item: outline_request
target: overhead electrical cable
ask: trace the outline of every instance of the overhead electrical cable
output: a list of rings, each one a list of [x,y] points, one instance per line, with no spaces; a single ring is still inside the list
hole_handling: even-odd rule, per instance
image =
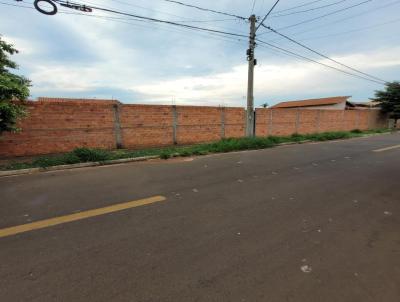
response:
[[[237,15],[225,12],[215,10],[201,7],[194,5],[185,3],[180,1],[170,0],[162,0],[164,1],[188,7],[197,9],[203,11],[210,12],[223,15],[234,17],[243,20],[247,20],[247,18]]]
[[[324,1],[326,0],[313,0],[315,1],[311,1],[300,5],[295,6],[285,9],[280,10],[275,12],[274,14],[277,14],[288,11],[299,8],[307,6],[313,4]]]
[[[231,21],[236,20],[236,18],[222,19],[216,19],[202,20],[198,20],[178,15],[169,13],[162,11],[138,5],[137,5],[123,1],[115,0],[111,0],[111,1],[124,5],[141,9],[154,12],[165,15],[167,15],[179,18],[186,19],[184,20],[178,20],[174,22],[191,23],[201,23],[216,22],[220,22]]]
[[[253,0],[252,9],[251,10],[251,14],[253,14],[254,10],[257,0]]]
[[[184,19],[186,19],[190,20],[191,18],[186,17],[162,11],[146,7],[130,3],[125,1],[117,0],[110,0],[112,1],[116,3],[117,3],[128,6],[142,9],[148,11],[150,11],[165,15],[167,15]]]
[[[243,42],[245,41],[239,38],[247,38],[249,36],[233,32],[223,31],[214,29],[195,26],[176,22],[169,20],[164,20],[156,18],[148,17],[143,16],[113,9],[95,5],[84,5],[80,3],[73,3],[63,0],[52,0],[52,1],[65,7],[76,9],[86,12],[97,10],[102,12],[130,17],[127,21],[137,21],[155,24],[166,24],[175,26],[177,28],[192,30],[201,33],[206,33],[210,35],[214,35],[220,38],[235,40],[235,42]],[[333,66],[326,64],[291,51],[259,39],[254,40],[263,45],[267,45],[285,53],[326,67],[357,78],[380,84],[385,84],[386,81],[374,76],[342,63],[323,54],[293,39],[286,35],[279,32],[280,29],[274,29],[269,26],[264,25],[263,23],[271,13],[279,2],[279,0],[277,0],[273,6],[259,24],[257,28],[261,26],[278,35],[320,56],[346,68],[354,72],[352,72]],[[133,25],[132,23],[120,21],[124,19],[110,16],[95,15],[94,17],[110,20],[111,21],[127,23]],[[73,13],[69,13],[87,16],[94,16],[83,12]],[[12,6],[23,7],[19,5],[15,5],[8,3],[0,2],[0,4]],[[368,0],[354,6],[357,6],[373,0]],[[163,0],[169,2],[181,2],[170,0]],[[60,13],[64,13],[62,10]]]
[[[400,22],[400,19],[396,19],[387,22],[376,24],[369,26],[355,29],[346,31],[329,34],[320,36],[317,36],[302,38],[301,41],[313,40],[326,38],[343,35],[356,32],[365,31],[371,29],[372,29],[386,25],[395,23]]]
[[[343,8],[326,14],[309,19],[293,24],[286,26],[278,28],[278,30],[283,30],[299,26],[300,25],[312,22],[326,17],[329,16],[340,13],[347,10],[357,7],[370,2],[374,0],[365,0],[365,1],[358,3],[354,5]],[[265,34],[269,32],[264,32],[260,34],[258,35],[260,36]]]
[[[124,18],[114,17],[107,15],[103,15],[87,14],[79,12],[72,12],[62,10],[64,11],[58,11],[58,13],[62,14],[83,16],[88,17],[107,20],[119,23],[127,24],[132,26],[148,28],[150,24],[150,26],[155,26],[154,22],[149,21],[147,20],[131,18]],[[208,34],[208,37],[220,40],[231,42],[237,42],[241,43],[246,41],[239,38],[225,35],[213,32],[208,32],[198,31],[197,34]],[[0,2],[1,5],[30,9],[35,11],[35,8],[30,6],[19,5],[2,2]],[[163,30],[171,32],[183,33],[183,31],[178,30],[178,28],[173,29],[160,28]],[[140,24],[136,24],[126,21],[130,21],[144,23],[152,23],[145,26]]]
[[[89,9],[102,11],[117,14],[131,17],[139,19],[151,21],[153,22],[167,24],[175,26],[182,27],[190,29],[210,32],[222,34],[232,36],[242,37],[246,37],[247,39],[247,35],[229,32],[201,27],[195,26],[193,25],[183,24],[176,22],[165,20],[149,17],[147,17],[130,13],[102,7],[93,5],[85,5],[85,7]],[[64,1],[58,0],[53,0],[57,3],[64,3]]]
[[[395,5],[400,4],[400,0],[399,0],[387,4],[382,6],[376,7],[372,10],[365,11],[360,13],[354,14],[350,16],[343,18],[319,25],[317,26],[319,27],[314,27],[301,31],[299,31],[292,34],[298,36],[299,35],[312,31],[325,27],[342,22],[343,22],[368,14],[373,13],[379,10]],[[275,42],[282,39],[283,38],[279,38],[277,39],[269,41],[271,42]],[[264,34],[265,33],[260,33],[259,36]],[[267,33],[271,33],[269,32],[264,32]]]
[[[279,30],[281,30],[299,26],[300,25],[312,22],[326,17],[329,16],[340,13],[344,11],[346,11],[373,1],[374,0],[366,0],[359,3],[340,9],[323,15],[309,19],[302,21],[298,23],[294,24],[279,28]]]
[[[322,57],[342,66],[356,72],[376,80],[378,81],[382,81],[384,83],[388,82],[387,81],[364,72],[345,64],[333,59],[326,55],[309,47],[304,44],[299,42],[288,36],[279,32],[271,27],[265,26],[266,28],[270,30],[276,34],[281,36],[290,41],[314,53]]]
[[[349,72],[333,66],[314,60],[302,55],[298,54],[294,52],[275,45],[261,40],[260,39],[256,39],[257,42],[264,44],[279,50],[283,52],[310,62],[312,62],[325,67],[335,70],[348,75],[351,76],[371,82],[372,82],[383,85],[384,83],[365,77]]]
[[[281,0],[277,0],[268,12],[264,17],[262,20],[257,26],[255,30],[257,33],[257,29],[258,30],[260,26],[262,26],[265,21],[275,8],[280,1]]]
[[[117,3],[118,3],[132,7],[136,7],[161,14],[173,16],[177,18],[186,19],[184,20],[172,20],[168,19],[168,21],[170,21],[180,23],[207,23],[222,22],[236,20],[238,19],[234,18],[227,19],[209,20],[198,20],[191,18],[169,13],[163,12],[159,10],[156,10],[128,3],[124,1],[116,0],[112,0]],[[80,0],[81,4],[99,5],[104,8],[110,9],[114,9],[113,7],[107,6],[102,5],[94,2],[92,1],[84,0]],[[235,29],[229,28],[224,26],[224,27],[217,25],[219,26],[214,26],[214,29],[218,29],[224,31],[235,31]],[[245,34],[247,33],[243,32],[241,33]]]
[[[308,12],[322,9],[340,4],[344,2],[348,1],[350,0],[341,0],[339,1],[325,5],[317,7],[304,10],[292,12],[284,14],[275,14],[270,18],[274,18],[288,16],[297,14],[304,13]]]

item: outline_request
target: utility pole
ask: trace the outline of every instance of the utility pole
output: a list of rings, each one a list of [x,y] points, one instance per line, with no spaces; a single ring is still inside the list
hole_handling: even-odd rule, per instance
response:
[[[248,70],[248,82],[247,101],[246,124],[246,137],[252,137],[255,135],[254,126],[254,66],[258,63],[254,57],[254,52],[256,44],[255,42],[256,30],[256,20],[257,20],[255,15],[251,15],[249,19],[250,23],[249,49],[247,50]]]

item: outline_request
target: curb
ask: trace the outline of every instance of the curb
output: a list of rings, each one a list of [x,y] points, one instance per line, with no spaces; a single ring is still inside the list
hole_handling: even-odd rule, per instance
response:
[[[289,142],[277,144],[276,147],[283,146],[293,145],[302,144],[313,142],[315,141],[309,140],[300,140],[302,141]]]
[[[132,158],[121,159],[111,160],[99,162],[92,162],[64,165],[54,166],[46,168],[34,168],[4,171],[0,171],[0,177],[15,176],[20,175],[31,174],[41,172],[46,172],[72,169],[88,167],[103,166],[125,163],[133,162],[146,161],[152,159],[157,159],[161,157],[158,154],[153,156],[148,156]],[[346,139],[342,139],[323,141],[322,142],[342,141],[352,139],[363,138],[367,137],[383,135],[388,134],[395,132],[400,132],[400,131],[392,131],[394,132],[381,133],[366,134],[359,137],[350,138]],[[282,143],[274,146],[275,147],[291,145],[302,144],[316,142],[311,140],[304,140],[302,141]],[[242,150],[236,152],[242,152],[249,151],[251,150]],[[232,153],[231,151],[227,153]]]
[[[120,159],[114,160],[110,160],[99,162],[93,162],[64,165],[54,166],[46,168],[36,168],[24,169],[4,171],[0,171],[0,177],[13,176],[19,175],[30,174],[41,172],[47,172],[72,169],[88,167],[102,166],[133,162],[145,161],[151,159],[156,159],[160,157],[157,155],[155,156],[148,156],[132,158]]]

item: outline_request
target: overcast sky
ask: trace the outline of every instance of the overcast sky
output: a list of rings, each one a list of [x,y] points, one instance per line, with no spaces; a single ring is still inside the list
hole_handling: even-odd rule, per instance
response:
[[[126,103],[180,104],[206,105],[244,106],[247,84],[246,38],[229,38],[167,25],[129,20],[125,17],[96,11],[86,15],[79,15],[59,13],[53,16],[46,16],[33,9],[33,0],[20,1],[2,0],[0,6],[0,33],[4,39],[15,44],[20,51],[14,58],[20,66],[19,72],[32,79],[31,93],[33,98],[40,96],[65,97],[114,98]],[[277,29],[281,28],[362,3],[350,9],[280,31],[341,62],[388,81],[400,80],[400,1],[390,0],[281,0],[266,24]],[[367,101],[382,85],[351,77],[313,63],[300,60],[259,45],[256,49],[257,66],[255,73],[255,102],[257,106],[266,102],[272,105],[279,101],[345,95],[353,96],[352,101]],[[249,24],[238,19],[185,7],[162,0],[99,0],[83,1],[76,2],[91,4],[144,16],[247,35],[249,30]],[[253,0],[181,0],[183,2],[247,17],[252,13]],[[258,38],[327,64],[343,68],[317,56],[272,33],[260,27]],[[276,0],[256,0],[253,12],[258,16],[264,16]],[[308,2],[315,3],[290,10],[285,10]],[[5,3],[30,7],[24,8],[3,5]],[[64,8],[59,11],[73,13],[77,11]],[[105,19],[98,16],[109,16],[123,19]]]

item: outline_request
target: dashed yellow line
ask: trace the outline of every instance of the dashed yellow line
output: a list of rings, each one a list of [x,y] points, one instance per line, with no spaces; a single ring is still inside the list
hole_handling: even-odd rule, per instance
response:
[[[158,202],[164,201],[167,199],[163,196],[155,196],[147,198],[118,204],[101,208],[94,209],[73,214],[43,220],[22,225],[5,228],[0,230],[0,238],[40,229],[71,222],[88,218],[107,214],[128,209],[146,205]]]
[[[400,145],[394,145],[396,146],[392,146],[384,148],[373,150],[373,152],[382,152],[391,150],[395,149],[400,148]]]

